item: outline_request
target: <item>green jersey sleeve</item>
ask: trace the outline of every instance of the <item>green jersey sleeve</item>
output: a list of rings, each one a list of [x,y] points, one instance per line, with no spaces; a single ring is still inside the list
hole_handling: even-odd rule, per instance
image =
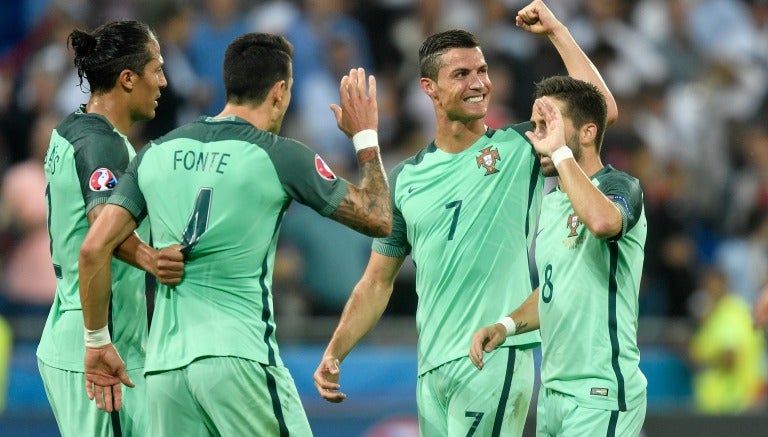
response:
[[[110,195],[117,185],[120,178],[130,159],[125,140],[111,129],[107,130],[101,124],[105,122],[99,118],[83,119],[83,130],[78,141],[74,143],[74,154],[76,169],[81,185],[81,190],[86,208],[86,213],[99,204],[106,203]]]
[[[404,257],[410,254],[412,249],[407,237],[407,226],[401,210],[399,209],[395,200],[395,191],[397,183],[397,178],[406,163],[402,162],[391,171],[389,176],[390,186],[390,197],[392,204],[393,213],[392,230],[389,236],[382,238],[375,238],[373,242],[373,250],[380,254],[391,257]]]
[[[615,241],[621,238],[637,224],[641,216],[643,208],[643,194],[639,181],[635,178],[623,172],[608,172],[600,177],[598,187],[618,208],[622,216],[622,230],[619,234],[609,239],[609,241]]]
[[[300,142],[283,137],[272,136],[267,144],[261,144],[269,155],[276,170],[280,181],[283,187],[290,196],[297,201],[310,207],[326,217],[333,213],[348,191],[348,182],[336,175],[319,155]]]
[[[116,204],[125,208],[131,213],[139,224],[146,215],[146,202],[143,194],[139,187],[138,178],[138,168],[148,150],[152,147],[152,143],[148,143],[135,158],[131,160],[125,173],[121,178],[120,183],[112,195],[108,198],[109,203]]]

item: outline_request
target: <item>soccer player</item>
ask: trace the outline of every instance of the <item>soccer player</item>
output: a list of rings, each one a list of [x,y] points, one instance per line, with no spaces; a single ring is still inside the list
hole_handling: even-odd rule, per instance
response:
[[[111,416],[100,411],[82,395],[85,378],[82,358],[85,348],[82,330],[83,318],[78,290],[78,255],[89,226],[100,214],[108,197],[121,180],[131,158],[136,154],[126,135],[135,122],[153,118],[160,93],[166,82],[162,69],[163,61],[157,39],[145,24],[134,21],[118,21],[105,24],[90,32],[74,30],[69,36],[80,81],[87,80],[91,93],[88,102],[68,116],[53,130],[44,165],[47,183],[46,192],[51,253],[57,284],[54,300],[37,351],[39,371],[62,436],[146,435],[145,395],[142,375],[147,335],[145,275],[137,266],[152,273],[162,282],[179,283],[183,269],[183,258],[178,249],[168,248],[158,253],[134,234],[126,234],[114,255],[126,262],[112,260],[112,252],[106,253],[103,262],[112,263],[114,273],[112,284],[116,295],[110,303],[109,327],[116,342],[124,353],[128,371],[137,381],[137,389],[130,394],[130,407]],[[148,239],[148,226],[142,226],[137,234]]]
[[[477,372],[467,356],[467,347],[476,328],[498,321],[530,295],[532,288],[528,252],[540,206],[543,181],[536,152],[524,134],[531,124],[512,125],[498,130],[488,128],[484,122],[492,90],[489,71],[477,39],[467,31],[451,30],[427,37],[420,50],[421,88],[433,101],[437,123],[435,141],[392,170],[393,231],[389,237],[375,240],[367,269],[354,289],[314,376],[316,389],[325,400],[339,403],[347,397],[339,389],[340,363],[374,326],[389,303],[395,277],[406,256],[410,253],[416,266],[418,353],[417,402],[420,431],[424,436],[521,435],[527,414],[534,383],[533,348],[540,343],[538,332],[511,338],[489,355],[487,372]],[[617,107],[598,72],[564,27],[540,1],[533,2],[520,11],[515,22],[523,29],[548,36],[561,55],[570,74],[595,84],[611,102],[611,120],[616,119]]]
[[[375,78],[356,68],[340,80],[340,105],[331,105],[339,128],[353,139],[362,176],[360,187],[336,176],[318,155],[299,142],[277,135],[291,99],[293,47],[283,36],[249,32],[232,41],[226,51],[223,71],[228,103],[217,116],[201,118],[149,143],[131,164],[128,172],[83,243],[80,260],[81,294],[86,327],[95,344],[85,350],[86,374],[89,395],[101,408],[120,407],[121,382],[132,385],[105,329],[109,289],[109,268],[103,258],[147,214],[156,245],[183,244],[186,257],[184,280],[175,287],[158,286],[145,367],[149,414],[149,435],[166,436],[222,435],[242,436],[311,435],[310,427],[288,369],[282,364],[276,339],[271,287],[274,259],[281,220],[292,199],[302,202],[321,214],[368,235],[381,237],[390,234],[392,215],[386,175],[381,162],[376,131],[378,123]]]
[[[637,436],[641,431],[646,409],[646,379],[639,368],[639,352],[637,343],[638,297],[647,229],[641,188],[638,180],[600,161],[600,152],[606,117],[606,106],[602,93],[593,85],[564,76],[555,76],[536,84],[536,99],[532,112],[533,132],[525,132],[541,156],[542,172],[548,176],[557,175],[558,186],[544,197],[536,240],[535,258],[539,274],[539,287],[521,306],[500,322],[479,329],[472,338],[469,355],[482,374],[492,362],[485,356],[507,340],[540,328],[542,353],[541,376],[542,383],[537,405],[537,436]]]

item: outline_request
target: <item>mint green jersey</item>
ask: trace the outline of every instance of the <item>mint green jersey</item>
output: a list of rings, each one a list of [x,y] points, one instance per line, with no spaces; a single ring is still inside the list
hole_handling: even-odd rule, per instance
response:
[[[53,131],[44,164],[47,183],[46,193],[51,254],[57,281],[55,296],[37,351],[38,358],[48,366],[71,371],[84,372],[84,324],[79,296],[78,262],[80,249],[89,227],[87,213],[97,205],[105,203],[122,177],[135,151],[125,136],[119,133],[105,117],[97,114],[86,114],[83,106],[63,120]],[[112,265],[113,275],[110,322],[113,341],[130,370],[143,367],[147,333],[145,272],[113,258]],[[148,237],[148,225],[139,228],[139,236]]]
[[[416,267],[418,351],[418,371],[420,375],[444,363],[467,355],[472,335],[480,327],[496,322],[522,303],[532,292],[528,253],[540,205],[543,182],[538,157],[523,132],[532,128],[529,122],[497,130],[491,129],[466,150],[453,154],[442,151],[432,143],[413,157],[401,163],[391,172],[390,181],[393,203],[393,231],[389,237],[374,240],[374,251],[387,256],[402,257],[411,254]],[[538,332],[508,337],[505,346],[539,343]]]
[[[646,379],[638,367],[640,357],[637,343],[638,299],[647,230],[641,187],[637,179],[608,165],[591,177],[592,183],[619,207],[623,220],[622,233],[610,239],[596,239],[581,222],[566,194],[557,188],[544,197],[536,242],[536,261],[539,273],[539,311],[542,346],[541,380],[544,387],[574,397],[578,404],[591,408],[626,411],[642,404],[645,398]]]
[[[275,337],[275,325],[272,295],[272,276],[275,252],[281,220],[292,199],[305,204],[324,216],[331,215],[348,191],[347,182],[336,177],[319,156],[301,143],[257,129],[244,120],[234,117],[220,119],[203,117],[148,144],[131,164],[110,202],[125,207],[138,219],[148,215],[155,245],[161,247],[176,244],[185,244],[186,263],[182,282],[174,287],[158,285],[145,366],[146,373],[181,368],[201,357],[218,356],[240,357],[270,365],[282,365]]]

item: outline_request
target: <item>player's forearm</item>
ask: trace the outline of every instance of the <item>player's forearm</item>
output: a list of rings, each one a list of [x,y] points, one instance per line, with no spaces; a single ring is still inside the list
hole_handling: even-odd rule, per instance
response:
[[[86,328],[91,329],[100,329],[107,325],[109,298],[111,287],[111,264],[113,253],[120,244],[134,231],[136,224],[129,212],[121,207],[107,204],[96,207],[87,213],[91,226],[81,246],[79,260],[79,286],[80,296]]]
[[[141,240],[135,233],[131,233],[126,240],[118,246],[114,253],[115,257],[135,267],[156,275],[155,269],[157,254],[157,250],[151,247]]]
[[[618,119],[618,107],[613,96],[596,67],[575,41],[565,25],[560,24],[549,36],[550,41],[559,53],[568,72],[569,76],[595,85],[604,95],[607,107],[607,114],[606,125],[610,126]]]
[[[338,325],[326,349],[324,356],[332,356],[342,361],[350,352],[376,325],[387,306],[393,287],[378,287],[363,279],[355,287],[343,311]]]
[[[539,321],[538,309],[539,289],[537,288],[517,309],[510,314],[510,317],[514,320],[516,329],[514,334],[521,334],[539,329],[540,324]]]
[[[350,227],[355,230],[369,236],[376,237],[383,237],[389,235],[392,225],[392,209],[387,178],[381,159],[378,147],[370,147],[360,150],[357,154],[361,176],[360,187],[350,184],[347,194],[331,216],[335,220]]]
[[[111,251],[88,244],[87,239],[81,248],[79,260],[79,289],[85,327],[91,331],[107,326],[109,299],[111,288]]]
[[[560,185],[567,194],[576,214],[580,220],[596,238],[608,238],[617,235],[622,229],[622,217],[619,210],[591,181],[574,159],[564,159],[557,167]]]

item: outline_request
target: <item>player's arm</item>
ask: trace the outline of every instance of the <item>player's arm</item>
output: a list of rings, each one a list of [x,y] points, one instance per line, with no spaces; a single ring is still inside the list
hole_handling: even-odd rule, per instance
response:
[[[542,0],[534,0],[518,12],[516,19],[516,25],[525,30],[538,34],[544,34],[549,38],[561,57],[568,72],[569,76],[595,85],[604,95],[607,107],[607,113],[606,126],[610,126],[618,119],[618,107],[614,98],[597,69],[573,38],[566,26],[559,21],[549,9]]]
[[[389,257],[372,251],[368,265],[362,277],[353,290],[344,308],[338,325],[324,353],[320,363],[314,374],[315,385],[320,395],[325,399],[331,402],[340,402],[347,398],[345,394],[339,391],[340,364],[357,344],[376,324],[387,307],[393,289],[394,281],[403,262],[404,258]]]
[[[622,231],[623,219],[619,208],[594,185],[571,155],[568,159],[563,159],[556,164],[560,186],[568,196],[576,214],[592,234],[597,238],[603,239],[616,236]],[[547,97],[542,97],[534,102],[533,111],[542,117],[546,126],[545,135],[540,137],[531,132],[525,132],[538,152],[551,157],[554,152],[565,145],[564,123],[561,112],[555,103]],[[597,127],[593,124],[587,122],[584,135],[596,135]]]
[[[172,285],[178,284],[182,280],[184,266],[183,255],[180,250],[182,245],[169,246],[158,251],[144,242],[135,232],[131,232],[123,242],[118,246],[114,252],[115,257],[135,267],[153,274],[161,284]],[[105,204],[100,204],[93,207],[87,214],[89,224],[93,224],[105,206]],[[134,230],[138,225],[131,215]]]
[[[378,121],[376,94],[376,84],[374,76],[369,76],[366,84],[366,77],[364,69],[351,69],[349,75],[345,75],[340,82],[340,105],[332,104],[331,108],[336,118],[338,127],[353,140],[360,170],[361,180],[359,185],[349,184],[347,193],[331,216],[335,220],[366,235],[377,237],[387,236],[391,232],[392,220],[392,210],[386,173],[383,166],[379,150],[377,133]]]
[[[596,187],[574,159],[565,159],[557,167],[561,188],[567,193],[576,214],[592,235],[600,239],[606,239],[616,236],[622,232],[623,219],[619,208]]]
[[[479,369],[484,368],[483,357],[484,352],[490,352],[503,343],[508,336],[520,334],[539,329],[540,324],[538,310],[539,290],[537,287],[531,294],[519,307],[506,317],[498,322],[484,327],[475,332],[470,343],[469,356],[474,365]]]
[[[105,205],[91,226],[81,247],[79,261],[79,290],[85,328],[85,377],[86,393],[90,399],[95,399],[97,407],[109,412],[120,409],[122,405],[122,393],[121,382],[130,387],[134,386],[127,374],[124,363],[112,344],[107,324],[111,287],[111,261],[113,252],[135,229],[136,223],[128,211],[116,205]]]
[[[85,325],[87,329],[97,329],[107,325],[109,298],[111,288],[111,258],[121,244],[129,237],[138,239],[133,232],[136,228],[136,222],[130,212],[120,206],[108,204],[104,204],[93,208],[87,215],[94,218],[81,248],[79,260],[80,293]]]

